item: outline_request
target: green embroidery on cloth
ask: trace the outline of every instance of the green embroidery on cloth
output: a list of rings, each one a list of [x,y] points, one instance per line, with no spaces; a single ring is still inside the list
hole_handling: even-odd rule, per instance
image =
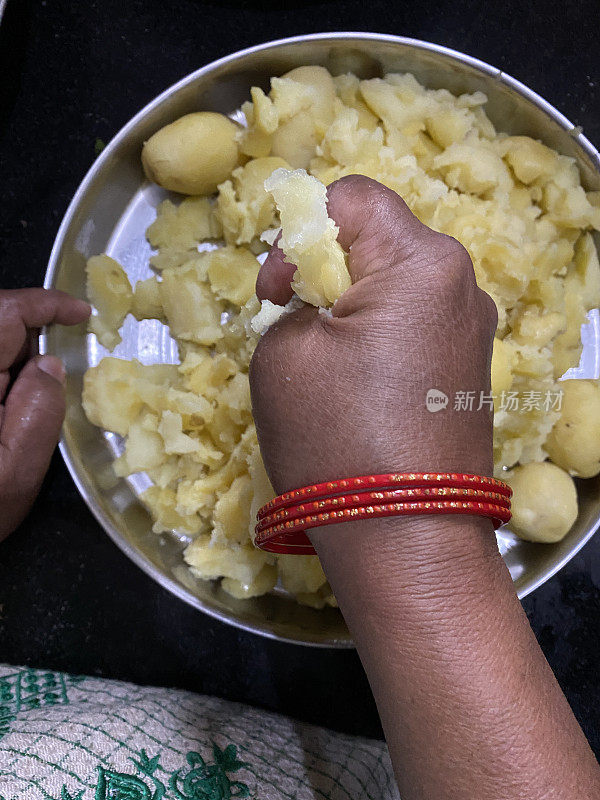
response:
[[[213,741],[213,756],[215,764],[209,766],[198,752],[188,752],[186,759],[191,769],[182,780],[180,774],[182,770],[175,771],[168,782],[177,800],[230,800],[230,798],[241,798],[248,797],[249,790],[247,785],[239,781],[232,781],[228,778],[227,773],[236,771],[248,765],[238,760],[235,746],[230,744],[222,751]]]
[[[153,794],[145,782],[140,778],[123,773],[115,772],[98,766],[99,776],[94,800],[160,800],[165,796],[166,786],[153,775],[159,764],[159,754],[151,759],[143,748],[138,761],[132,758],[132,762],[142,774],[152,779],[155,787]]]
[[[41,800],[249,800],[256,797],[284,800],[333,797],[371,800],[375,797],[396,798],[391,770],[382,744],[335,736],[327,731],[302,726],[287,720],[215,699],[172,690],[144,687],[46,671],[0,665],[0,800],[24,800],[34,795]]]
[[[64,785],[61,792],[60,800],[82,800],[83,796],[83,790],[79,791],[76,795],[71,795]]]
[[[144,749],[140,750],[139,759],[130,759],[144,778],[126,773],[113,771],[99,766],[94,800],[177,800],[230,800],[249,797],[250,789],[244,782],[231,780],[227,775],[249,765],[237,759],[236,747],[230,743],[223,751],[213,741],[213,754],[214,764],[208,764],[197,751],[187,752],[186,760],[189,767],[183,767],[173,772],[169,779],[169,786],[173,794],[167,793],[167,787],[153,774],[160,766],[160,754],[150,758]],[[84,789],[72,796],[63,784],[59,800],[84,800]],[[150,778],[154,785],[152,789],[145,778]]]
[[[14,673],[2,676],[0,680],[0,739],[9,732],[11,724],[19,712],[41,707],[61,704],[65,705],[69,703],[68,694],[69,687],[82,680],[82,678],[53,672],[30,669],[23,669]]]

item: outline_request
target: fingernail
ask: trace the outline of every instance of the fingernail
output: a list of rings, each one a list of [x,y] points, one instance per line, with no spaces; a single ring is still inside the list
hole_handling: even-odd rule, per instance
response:
[[[64,384],[66,372],[63,362],[58,357],[47,355],[40,358],[37,363],[38,368],[51,376],[62,384]]]

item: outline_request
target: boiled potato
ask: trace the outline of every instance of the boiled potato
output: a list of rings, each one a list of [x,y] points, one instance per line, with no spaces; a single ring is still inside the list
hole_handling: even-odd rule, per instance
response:
[[[248,126],[238,135],[240,153],[253,158],[266,157],[270,154],[272,143],[272,134],[276,129],[279,122],[279,112],[271,98],[266,96],[262,89],[252,86],[251,91],[252,102],[244,102],[241,108]]]
[[[326,584],[326,578],[324,574],[318,557],[309,555],[279,555],[277,559],[277,565],[280,578],[284,587],[293,594],[305,593],[311,594],[317,591]]]
[[[456,143],[463,141],[472,126],[472,119],[467,109],[458,107],[448,104],[448,107],[441,109],[426,119],[426,129],[433,142],[441,148],[447,148]]]
[[[229,594],[238,599],[247,599],[255,596],[259,596],[269,592],[275,587],[277,580],[277,569],[275,565],[265,564],[251,582],[246,583],[226,577],[221,581],[221,587]]]
[[[546,179],[555,171],[557,164],[557,156],[555,152],[538,141],[525,136],[512,136],[505,139],[502,144],[502,148],[505,152],[505,159],[512,169],[518,180],[525,184],[530,184],[537,180]]]
[[[237,168],[232,174],[232,179],[220,185],[217,200],[218,215],[223,228],[223,237],[228,244],[248,244],[265,230],[274,224],[276,216],[275,204],[272,197],[264,188],[264,181],[279,167],[289,167],[288,163],[280,157],[253,158],[245,166]]]
[[[177,366],[166,364],[144,365],[134,359],[130,361],[106,356],[96,366],[88,369],[84,375],[82,401],[86,415],[92,423],[122,436],[126,435],[130,426],[137,417],[142,408],[153,396],[153,390],[158,390],[159,396],[164,398],[168,384],[175,380],[177,375]]]
[[[176,511],[176,493],[170,488],[160,488],[156,486],[152,486],[141,495],[142,500],[149,508],[154,519],[153,532],[158,533],[169,531],[179,531],[191,535],[196,535],[205,529],[205,523],[198,515],[188,516],[183,516]]]
[[[215,192],[218,185],[228,177],[239,161],[239,152],[236,136],[239,129],[230,119],[221,114],[210,112],[196,112],[184,116],[156,132],[144,145],[142,151],[142,162],[147,178],[166,189],[188,195],[208,195]]]
[[[564,330],[555,338],[553,352],[554,376],[559,378],[570,368],[578,365],[582,349],[581,338],[581,328],[586,320],[586,310],[583,298],[580,291],[578,282],[564,281],[563,297],[565,321]]]
[[[136,380],[140,378],[142,365],[136,360],[130,361],[109,357],[102,359],[98,365],[87,370],[83,381],[82,404],[89,421],[106,430],[125,436],[142,408],[143,403],[136,386]]]
[[[230,540],[242,544],[248,541],[248,529],[250,518],[250,510],[252,498],[252,482],[249,475],[245,474],[235,478],[228,489],[220,496],[215,505],[213,515],[213,539]]]
[[[165,270],[160,285],[160,298],[172,335],[177,338],[205,345],[213,344],[222,337],[221,320],[222,307],[203,281],[203,275],[195,265],[188,269]]]
[[[568,532],[575,521],[578,511],[576,488],[572,479],[563,469],[549,462],[539,462],[518,466],[503,477],[513,490],[512,505],[512,517],[509,526],[520,538],[530,541],[550,543],[560,541]]]
[[[597,475],[600,471],[600,386],[597,381],[585,380],[567,380],[558,384],[563,392],[560,418],[551,431],[545,446],[551,460],[572,475],[587,478]]]
[[[316,152],[318,141],[313,118],[309,111],[303,110],[281,123],[272,137],[271,144],[271,155],[283,158],[293,169],[307,169]]]
[[[479,143],[454,142],[439,155],[433,159],[433,166],[441,171],[447,184],[451,188],[474,194],[483,194],[498,187],[506,190],[512,188],[512,182],[508,170],[500,157],[490,149],[482,148]]]
[[[371,112],[359,95],[359,86],[360,82],[356,76],[348,73],[334,77],[334,82],[335,88],[338,96],[345,105],[356,110],[358,115],[359,127],[372,132],[378,127],[379,120],[376,115]]]
[[[595,245],[591,234],[585,232],[577,241],[574,249],[573,272],[567,275],[566,282],[578,283],[582,299],[586,310],[598,307],[600,303],[600,265]]]
[[[185,357],[179,369],[183,376],[184,384],[189,390],[197,395],[202,395],[211,400],[215,399],[221,386],[239,370],[235,361],[223,353],[219,354],[212,354],[206,350],[199,352],[189,352]]]
[[[314,120],[318,137],[322,137],[334,118],[336,93],[335,84],[330,74],[325,68],[318,66],[303,66],[291,70],[283,76],[284,80],[293,81],[307,87],[310,91],[310,100],[309,109]]]
[[[265,183],[265,188],[272,193],[280,215],[282,226],[282,235],[279,245],[290,262],[298,266],[291,285],[301,299],[316,306],[331,306],[351,283],[344,252],[337,241],[337,228],[327,214],[325,187],[303,170],[290,171],[280,167]]]
[[[282,158],[293,168],[307,168],[320,140],[333,120],[336,96],[334,82],[327,70],[317,66],[296,68],[279,79],[272,79],[271,97],[279,115],[279,125],[272,135],[271,144],[271,154]]]
[[[212,253],[207,272],[208,279],[212,290],[218,299],[227,301],[241,307],[247,302],[254,293],[256,280],[260,266],[256,258],[251,251],[241,247],[224,247]]]
[[[249,545],[233,547],[229,543],[210,542],[210,537],[201,536],[194,540],[184,551],[184,559],[192,569],[193,573],[204,579],[230,578],[243,584],[252,584],[257,578],[265,564],[272,563],[272,556]]]
[[[87,282],[86,286],[88,299],[97,310],[97,315],[91,316],[89,322],[89,330],[96,335],[99,341],[103,346],[112,351],[121,340],[118,330],[132,307],[132,292],[130,283],[124,270],[118,262],[106,255],[100,255],[89,259],[86,266]]]
[[[184,200],[178,205],[169,200],[163,201],[158,208],[156,220],[147,228],[146,235],[153,248],[165,249],[172,253],[184,253],[189,258],[188,251],[196,249],[197,244],[206,240],[219,238],[222,232],[220,223],[213,205],[207,197],[192,197]],[[178,266],[180,262],[167,264],[163,266]]]
[[[159,283],[156,277],[154,276],[142,281],[138,281],[134,287],[131,310],[136,319],[140,320],[147,319],[162,319],[164,315],[161,300]]]
[[[125,460],[127,467],[127,474],[143,471],[158,466],[165,461],[165,450],[162,437],[158,433],[156,429],[148,425],[153,418],[158,426],[158,420],[153,414],[146,414],[136,420],[129,426],[125,448]]]
[[[115,268],[108,261],[95,268],[99,333],[111,347],[125,313],[166,321],[179,349],[180,366],[104,361],[85,376],[83,402],[90,421],[125,436],[125,452],[113,465],[118,476],[142,469],[154,485],[145,498],[157,532],[177,529],[195,540],[185,555],[195,575],[220,580],[222,588],[238,599],[270,591],[279,575],[283,586],[301,602],[319,608],[336,603],[316,557],[275,557],[252,549],[257,509],[275,494],[263,465],[252,417],[248,379],[249,362],[261,332],[287,309],[258,301],[254,291],[258,255],[272,245],[282,224],[281,248],[297,266],[293,286],[302,299],[293,298],[288,312],[305,301],[328,308],[350,284],[345,255],[337,242],[337,228],[327,213],[325,186],[344,175],[363,173],[399,193],[422,222],[461,241],[470,254],[479,286],[490,294],[499,312],[490,376],[495,397],[494,440],[495,473],[502,478],[506,467],[515,491],[513,528],[524,538],[548,541],[562,537],[577,514],[575,492],[568,473],[590,475],[600,471],[599,390],[596,382],[554,382],[570,367],[578,363],[581,350],[580,329],[588,311],[600,304],[600,264],[590,229],[600,229],[600,193],[583,191],[576,163],[528,137],[497,134],[484,109],[483,92],[459,95],[425,88],[411,75],[393,73],[382,77],[368,66],[361,79],[349,73],[333,77],[321,67],[304,67],[272,79],[269,94],[254,86],[242,108],[248,126],[244,130],[218,114],[194,114],[159,132],[143,149],[148,172],[157,153],[166,177],[185,181],[193,196],[161,203],[146,236],[154,250],[149,265],[162,275],[138,282],[132,296],[124,273],[117,270],[119,290],[110,289],[104,277]],[[553,399],[562,387],[566,391],[562,413]]]
[[[200,438],[188,434],[183,431],[183,419],[181,414],[166,409],[162,414],[160,422],[157,429],[164,443],[164,449],[166,454],[182,455],[189,454],[197,457],[197,461],[218,464],[223,458],[222,453]]]
[[[564,314],[553,311],[546,313],[541,313],[538,307],[527,307],[522,314],[518,316],[513,327],[513,335],[516,341],[534,345],[538,348],[542,348],[549,344],[557,335],[565,330],[567,325],[567,320]]]

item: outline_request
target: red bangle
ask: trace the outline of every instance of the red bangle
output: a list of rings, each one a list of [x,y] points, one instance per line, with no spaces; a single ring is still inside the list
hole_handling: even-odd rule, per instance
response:
[[[434,486],[430,488],[401,489],[367,492],[336,496],[285,507],[261,517],[256,526],[257,533],[274,524],[285,521],[343,508],[359,507],[396,502],[439,501],[444,500],[488,502],[510,509],[510,501],[508,497],[497,492],[483,491],[450,487],[442,487]]]
[[[423,515],[472,514],[491,518],[496,528],[510,520],[511,514],[507,507],[490,503],[471,501],[443,501],[435,502],[428,501],[409,503],[396,503],[350,508],[310,515],[296,519],[274,524],[256,533],[255,543],[257,547],[266,551],[280,553],[316,554],[305,531],[312,528],[369,518],[395,516]]]
[[[454,488],[475,489],[498,492],[509,498],[513,495],[510,487],[502,481],[489,477],[460,473],[389,473],[377,475],[362,476],[320,483],[289,491],[275,498],[266,504],[259,510],[257,517],[260,518],[280,508],[310,500],[319,500],[342,493],[361,491],[377,491],[404,488],[431,487],[435,485]]]
[[[382,475],[364,476],[317,484],[288,492],[275,498],[260,509],[257,514],[255,545],[262,550],[277,553],[316,554],[306,532],[312,528],[367,518],[429,514],[473,514],[491,518],[496,528],[510,520],[510,498],[513,492],[508,485],[493,478],[467,474],[447,473],[393,473]],[[368,489],[356,493],[355,489]]]

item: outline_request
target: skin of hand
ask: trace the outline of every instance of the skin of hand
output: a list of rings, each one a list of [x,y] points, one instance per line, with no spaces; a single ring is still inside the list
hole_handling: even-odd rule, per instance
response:
[[[348,266],[354,284],[336,303],[329,318],[310,306],[279,321],[261,339],[251,366],[251,384],[266,389],[252,393],[253,408],[272,483],[278,493],[307,483],[349,476],[398,470],[455,470],[491,474],[492,418],[487,404],[479,413],[454,412],[450,407],[433,415],[426,407],[425,398],[429,388],[437,388],[452,397],[458,389],[489,393],[489,370],[497,313],[492,299],[477,287],[471,261],[465,249],[453,238],[434,232],[416,220],[398,194],[369,179],[351,175],[328,187],[328,212],[340,228],[338,239],[348,254]],[[283,263],[282,251],[273,247],[258,276],[257,292],[260,299],[290,300],[290,266]],[[290,441],[290,419],[296,433]]]
[[[356,644],[376,700],[403,800],[579,800],[600,797],[600,776],[595,759],[531,631],[499,553],[491,523],[480,517],[422,517],[351,522],[309,532]],[[479,396],[490,392],[490,360],[497,317],[493,301],[477,287],[469,256],[459,243],[422,225],[394,192],[363,176],[348,176],[328,187],[328,211],[339,228],[338,239],[346,251],[353,285],[334,305],[331,318],[308,306],[280,319],[261,339],[249,368],[253,408],[264,463],[276,492],[330,479],[389,471],[456,471],[492,474],[492,417],[486,403],[477,411]],[[257,296],[283,305],[290,299],[293,268],[275,245],[263,265],[257,280]],[[456,391],[475,391],[474,411],[454,411],[451,398],[446,409],[431,414],[424,401],[429,388],[439,389],[452,398]]]
[[[37,329],[49,324],[75,325],[87,320],[91,310],[88,304],[59,291],[35,288],[19,290],[0,290],[0,509],[0,541],[18,526],[29,510],[38,492],[60,434],[65,411],[64,385],[65,370],[61,360],[53,356],[31,356],[31,345]]]

